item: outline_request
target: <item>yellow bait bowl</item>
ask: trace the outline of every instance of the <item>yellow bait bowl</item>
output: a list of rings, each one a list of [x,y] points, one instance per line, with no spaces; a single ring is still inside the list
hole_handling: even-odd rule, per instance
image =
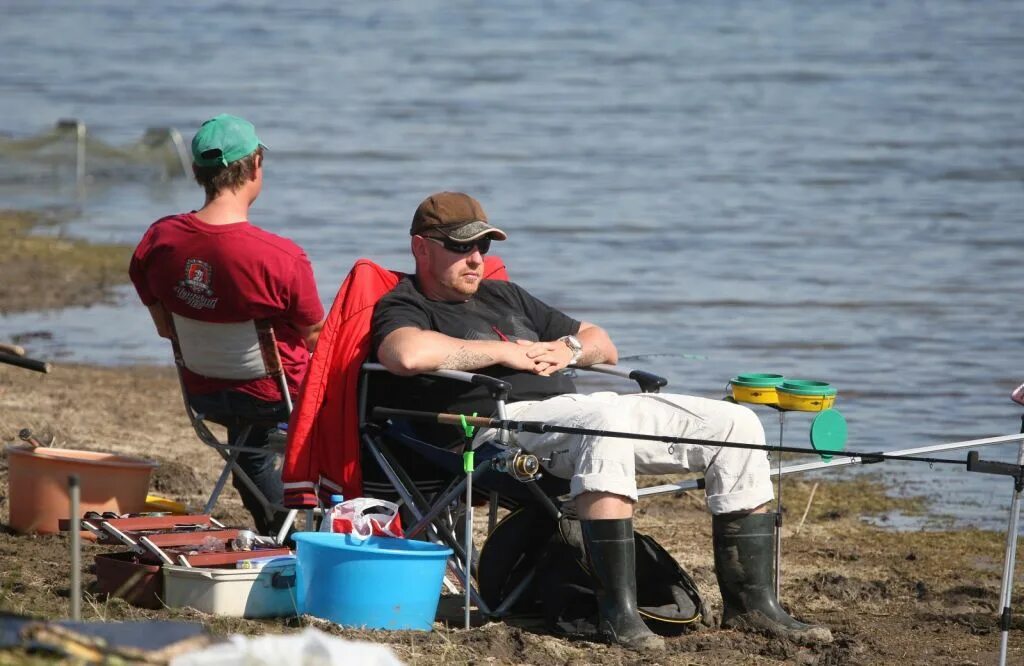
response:
[[[816,412],[831,408],[835,402],[837,390],[825,382],[806,380],[788,380],[783,382],[777,387],[778,403],[779,407],[785,410]]]
[[[775,387],[750,387],[733,384],[731,387],[731,392],[733,397],[737,402],[774,405],[779,403],[779,396]]]
[[[778,396],[776,388],[784,379],[782,375],[765,373],[740,374],[730,380],[731,392],[732,396],[737,402],[773,405],[778,403]]]

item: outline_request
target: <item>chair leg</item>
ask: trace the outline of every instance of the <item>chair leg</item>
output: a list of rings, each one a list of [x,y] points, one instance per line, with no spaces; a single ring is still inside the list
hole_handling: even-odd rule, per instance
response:
[[[487,530],[488,535],[494,531],[497,523],[497,516],[499,505],[499,496],[497,492],[492,491],[489,495],[488,532]]]
[[[237,459],[240,454],[238,451],[228,454],[219,449],[217,450],[224,458],[226,462],[210,496],[205,505],[203,511],[204,514],[211,514],[212,511],[227,481],[229,475],[233,470],[236,465]]]
[[[247,472],[242,467],[239,460],[253,427],[251,424],[245,426],[228,446],[228,451],[218,447],[217,451],[224,460],[224,466],[203,509],[203,513],[211,513],[227,482],[228,475],[233,473],[237,482],[245,486],[253,497],[260,503],[268,521],[280,510],[286,510],[284,507],[269,501]],[[279,544],[285,538],[280,535],[287,535],[295,521],[295,515],[286,515],[283,529],[276,530]],[[268,450],[264,455],[274,455]]]
[[[275,540],[278,545],[283,544],[293,524],[298,513],[297,509],[290,509],[277,535]]]

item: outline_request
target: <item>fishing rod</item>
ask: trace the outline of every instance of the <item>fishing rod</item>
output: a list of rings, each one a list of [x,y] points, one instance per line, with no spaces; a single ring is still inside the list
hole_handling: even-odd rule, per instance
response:
[[[1024,442],[1024,433],[996,437],[961,441],[936,445],[896,450],[887,455],[904,455],[908,456],[925,453],[954,450],[1019,442]],[[794,474],[827,469],[831,470],[841,467],[879,462],[875,460],[863,461],[855,457],[842,460],[798,463],[786,466],[772,472],[772,476],[788,476]],[[703,478],[683,480],[678,482],[642,488],[637,492],[640,497],[702,489],[705,487]]]
[[[438,412],[432,412],[376,407],[371,411],[375,418],[399,417],[448,425],[492,428],[537,434],[554,433],[587,436],[608,437],[660,442],[670,444],[688,444],[780,452],[859,458],[862,463],[874,463],[889,460],[897,460],[935,464],[967,465],[969,461],[944,458],[920,457],[905,455],[834,450],[822,450],[811,448],[708,440],[695,438],[593,429],[565,426],[537,421],[523,421]]]
[[[49,363],[39,360],[24,357],[24,356],[0,350],[0,364],[5,364],[23,368],[43,373],[49,373],[52,367]]]

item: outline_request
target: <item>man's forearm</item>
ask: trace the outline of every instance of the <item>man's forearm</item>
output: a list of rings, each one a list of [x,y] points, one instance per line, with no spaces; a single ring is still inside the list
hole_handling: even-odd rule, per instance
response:
[[[584,367],[600,363],[606,363],[613,364],[617,363],[618,357],[617,349],[606,332],[598,326],[584,322],[577,336],[583,348],[580,357],[575,364],[580,367]]]
[[[575,366],[584,367],[606,362],[605,353],[598,347],[584,344],[580,357],[576,361]]]
[[[414,329],[400,329],[387,336],[378,349],[378,358],[389,370],[398,374],[408,375],[442,369],[471,371],[503,362],[501,347],[510,343],[499,341],[470,341],[453,338],[437,332]]]
[[[306,346],[310,353],[314,349],[324,325],[325,320],[322,320],[312,326],[306,328],[302,331]]]
[[[483,349],[473,349],[466,346],[461,346],[447,354],[443,360],[438,365],[437,369],[460,370],[474,370],[493,365],[497,362],[493,356]]]

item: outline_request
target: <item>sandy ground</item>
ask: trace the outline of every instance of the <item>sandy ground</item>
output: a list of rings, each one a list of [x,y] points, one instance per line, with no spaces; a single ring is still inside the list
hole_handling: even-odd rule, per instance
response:
[[[839,477],[819,484],[802,527],[800,522],[813,487],[808,481],[787,481],[782,601],[798,615],[833,628],[834,644],[814,647],[707,626],[697,632],[669,639],[666,653],[641,655],[589,642],[559,639],[532,628],[529,622],[488,623],[462,631],[458,598],[443,598],[436,630],[428,633],[343,630],[310,617],[264,621],[215,618],[187,609],[144,610],[87,592],[83,610],[84,619],[179,619],[204,623],[214,634],[290,632],[311,625],[341,636],[388,643],[400,658],[410,664],[924,664],[996,664],[1000,639],[997,622],[1004,535],[973,531],[896,533],[863,524],[861,516],[909,506],[886,498],[883,487],[869,481],[845,481]],[[0,443],[16,444],[18,430],[30,427],[40,440],[64,447],[109,451],[148,458],[160,463],[151,485],[152,492],[200,507],[220,467],[217,456],[197,441],[185,418],[172,369],[144,367],[112,368],[60,365],[48,376],[0,364]],[[7,456],[0,463],[0,611],[45,618],[69,616],[69,552],[67,536],[21,536],[8,529]],[[638,504],[637,528],[657,538],[694,577],[716,620],[721,604],[712,567],[710,521],[699,496],[662,495]],[[76,301],[86,291],[101,298],[111,272],[76,273],[76,281],[92,274],[92,281],[70,295],[61,296],[62,269],[53,264],[40,269],[50,277],[36,282],[30,299],[52,305]],[[229,487],[214,514],[229,524],[247,525],[248,516]],[[1009,635],[1010,663],[1024,663],[1024,622],[1015,617]],[[82,578],[88,590],[96,580],[90,569],[94,555],[113,548],[86,544]],[[23,309],[27,300],[0,289],[0,312]],[[38,663],[22,651],[0,651],[0,663]],[[0,253],[0,267],[5,275],[24,274],[21,264]],[[1023,603],[1024,567],[1019,566],[1012,605],[1019,610]]]

